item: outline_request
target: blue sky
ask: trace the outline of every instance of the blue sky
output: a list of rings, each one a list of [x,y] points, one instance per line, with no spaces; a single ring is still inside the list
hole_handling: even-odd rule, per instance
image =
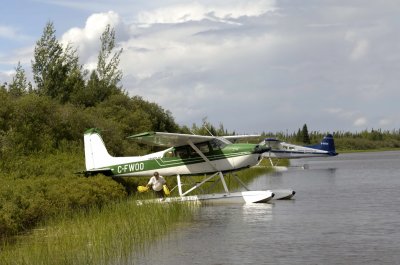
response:
[[[295,131],[305,123],[311,131],[360,131],[366,129],[400,129],[399,105],[400,93],[398,86],[400,79],[400,6],[397,1],[328,0],[324,1],[257,0],[253,1],[236,0],[210,1],[128,1],[22,0],[3,3],[0,21],[0,83],[11,80],[16,65],[19,60],[29,76],[31,75],[31,62],[35,43],[40,37],[46,22],[53,21],[59,42],[74,44],[85,68],[92,69],[96,63],[100,35],[106,25],[110,24],[117,30],[117,48],[123,48],[120,65],[124,75],[122,83],[130,95],[138,95],[171,111],[177,122],[182,125],[201,124],[203,117],[215,125],[222,123],[229,130],[244,133]]]

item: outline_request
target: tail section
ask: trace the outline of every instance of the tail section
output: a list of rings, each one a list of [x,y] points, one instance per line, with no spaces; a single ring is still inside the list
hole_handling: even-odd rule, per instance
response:
[[[320,144],[315,145],[311,146],[306,146],[308,147],[317,149],[325,151],[327,151],[330,155],[335,156],[339,154],[337,153],[336,153],[334,141],[333,136],[330,134],[329,134],[325,136]]]
[[[86,170],[89,171],[109,166],[110,162],[113,157],[109,154],[101,137],[98,129],[93,128],[86,131],[84,135],[84,140],[85,160]]]

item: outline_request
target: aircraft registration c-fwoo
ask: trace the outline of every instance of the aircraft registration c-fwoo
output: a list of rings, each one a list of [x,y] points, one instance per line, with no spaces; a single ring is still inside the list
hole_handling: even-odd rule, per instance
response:
[[[236,176],[237,180],[249,191],[231,193],[228,189],[222,173],[250,167],[255,165],[261,160],[261,155],[270,149],[265,145],[241,143],[232,143],[223,137],[159,132],[148,132],[130,136],[129,138],[148,145],[170,147],[165,150],[141,156],[117,157],[111,156],[108,152],[98,129],[93,128],[86,131],[84,135],[85,163],[86,167],[85,176],[101,173],[108,176],[151,176],[156,170],[161,175],[167,176],[176,175],[180,200],[201,200],[216,199],[249,202],[268,202],[274,195],[272,191],[250,191]],[[218,196],[212,195],[192,196],[184,196],[211,179],[218,175],[224,187],[225,193]],[[181,175],[213,174],[185,192],[182,192]],[[294,191],[290,190],[286,197],[294,196]]]

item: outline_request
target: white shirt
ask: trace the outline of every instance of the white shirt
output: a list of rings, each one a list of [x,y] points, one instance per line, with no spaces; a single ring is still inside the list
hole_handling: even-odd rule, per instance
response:
[[[163,186],[166,182],[166,180],[161,176],[158,177],[158,181],[155,176],[152,176],[149,181],[148,184],[148,185],[152,185],[152,189],[156,191],[161,191],[163,187]]]

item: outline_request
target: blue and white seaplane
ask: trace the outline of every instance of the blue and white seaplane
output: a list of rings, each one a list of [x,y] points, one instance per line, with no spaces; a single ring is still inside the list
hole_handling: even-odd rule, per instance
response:
[[[233,175],[236,179],[247,191],[230,192],[224,178],[224,173],[238,170],[256,165],[264,152],[270,151],[268,146],[256,144],[233,143],[222,137],[160,132],[147,132],[127,137],[138,142],[154,146],[163,146],[168,148],[162,151],[141,156],[115,157],[109,154],[101,137],[98,129],[88,129],[84,135],[84,142],[86,171],[84,172],[87,176],[101,173],[107,176],[151,176],[157,170],[160,175],[167,176],[176,175],[179,197],[168,197],[164,201],[197,201],[243,203],[261,203],[270,201],[275,195],[273,190],[250,191],[246,186],[237,176]],[[189,195],[190,193],[215,177],[222,183],[225,192],[217,194]],[[205,174],[204,180],[185,191],[182,188],[181,177]],[[274,199],[290,199],[295,193],[292,189],[279,190],[279,196]]]
[[[335,149],[334,139],[332,135],[328,133],[323,139],[320,144],[305,146],[296,145],[284,142],[274,138],[267,138],[263,140],[260,144],[269,148],[270,149],[261,156],[269,159],[272,166],[277,166],[279,159],[283,158],[290,159],[306,158],[317,157],[326,157],[337,156],[338,154]],[[274,164],[271,158],[276,158],[276,162]]]

